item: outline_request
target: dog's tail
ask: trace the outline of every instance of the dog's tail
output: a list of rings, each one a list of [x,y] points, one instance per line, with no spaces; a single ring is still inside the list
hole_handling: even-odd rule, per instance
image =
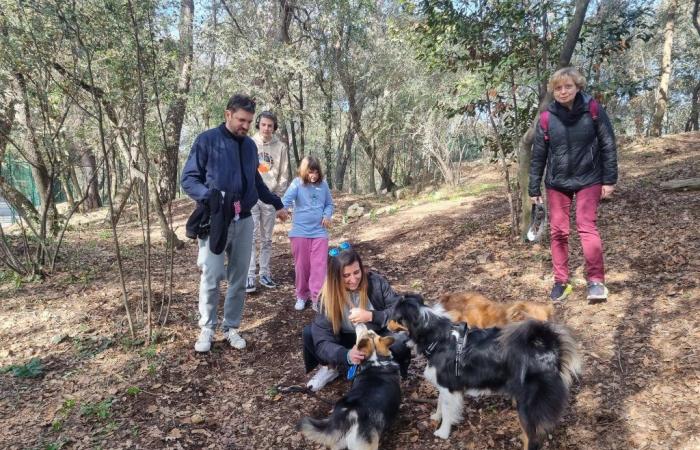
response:
[[[525,322],[509,325],[503,329],[500,339],[508,364],[515,373],[519,373],[519,378],[513,388],[513,393],[517,400],[523,429],[531,440],[551,430],[561,417],[568,403],[569,389],[571,384],[578,376],[581,370],[581,362],[576,342],[566,328],[554,323],[529,320]]]
[[[357,424],[357,413],[353,411],[348,413],[347,409],[343,408],[342,410],[336,408],[330,417],[323,419],[316,419],[309,417],[303,417],[297,426],[297,430],[299,431],[308,439],[331,448],[343,448],[338,446],[339,442],[343,439],[353,425]]]

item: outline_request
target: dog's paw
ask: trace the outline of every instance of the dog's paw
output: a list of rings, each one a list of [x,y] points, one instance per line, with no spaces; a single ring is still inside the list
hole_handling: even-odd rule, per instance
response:
[[[449,438],[450,432],[450,431],[449,427],[442,427],[440,428],[434,432],[434,435],[440,438],[445,440]]]
[[[439,424],[441,420],[441,415],[440,411],[435,411],[434,413],[430,415],[430,420],[434,422],[436,422],[436,424]]]

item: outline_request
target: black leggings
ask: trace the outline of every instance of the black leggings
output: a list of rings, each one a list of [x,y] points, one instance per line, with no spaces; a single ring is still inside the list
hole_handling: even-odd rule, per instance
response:
[[[319,365],[327,365],[332,362],[322,360],[316,353],[310,325],[305,325],[302,332],[303,344],[303,354],[306,373],[308,373]],[[392,335],[397,339],[390,347],[393,357],[400,366],[401,374],[404,379],[407,375],[407,371],[411,358],[411,350],[405,345],[406,339],[399,335],[393,335],[388,330],[384,330],[378,334],[385,335]],[[345,333],[341,332],[338,343],[349,350],[355,345],[357,340],[356,333]]]

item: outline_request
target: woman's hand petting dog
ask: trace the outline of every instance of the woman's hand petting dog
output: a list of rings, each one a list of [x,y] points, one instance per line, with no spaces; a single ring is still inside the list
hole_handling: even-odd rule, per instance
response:
[[[372,312],[358,307],[354,308],[350,309],[350,313],[348,317],[351,323],[355,325],[362,323],[372,322]]]
[[[365,358],[367,356],[359,350],[358,350],[357,346],[354,346],[349,350],[348,355],[348,359],[354,364],[361,364]]]

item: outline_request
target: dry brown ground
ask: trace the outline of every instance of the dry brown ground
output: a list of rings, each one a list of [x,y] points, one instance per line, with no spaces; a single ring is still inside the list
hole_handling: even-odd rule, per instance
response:
[[[88,218],[70,235],[63,264],[68,269],[42,282],[0,287],[0,368],[40,358],[44,372],[37,378],[19,378],[7,372],[0,375],[0,447],[13,449],[58,448],[316,449],[293,430],[302,415],[322,416],[349,385],[338,380],[315,396],[302,393],[279,394],[274,388],[305,383],[299,330],[312,319],[312,311],[293,311],[293,267],[283,226],[277,226],[273,270],[282,287],[247,297],[243,331],[250,347],[238,352],[217,341],[210,355],[196,355],[192,348],[196,333],[196,245],[190,242],[175,258],[174,295],[167,326],[159,333],[157,343],[146,348],[128,339],[115,263],[108,233]],[[694,133],[626,144],[620,154],[621,176],[615,198],[601,206],[599,225],[604,239],[611,297],[606,304],[591,306],[584,299],[580,245],[574,232],[571,263],[576,271],[576,294],[558,311],[557,319],[570,327],[580,341],[585,372],[574,390],[572,405],[546,445],[552,449],[700,449],[700,385],[698,301],[700,193],[660,191],[658,183],[675,178],[697,177],[700,169],[700,134]],[[551,281],[548,248],[523,245],[508,238],[507,204],[493,167],[473,165],[463,189],[453,194],[434,194],[400,202],[393,211],[335,227],[334,239],[351,238],[371,267],[387,275],[397,290],[421,291],[429,300],[442,292],[475,288],[495,299],[510,301],[523,298],[545,301]],[[403,382],[404,399],[399,419],[382,443],[383,449],[518,449],[519,433],[515,412],[508,401],[496,398],[465,400],[465,419],[446,442],[433,437],[429,416],[432,406],[416,399],[434,399],[437,393],[422,380],[423,361],[415,360],[408,380]],[[120,226],[120,237],[126,243],[127,281],[134,310],[139,306],[141,293],[140,230],[134,221]],[[353,200],[374,208],[388,204],[386,199],[344,196],[338,199],[343,211]],[[157,311],[162,291],[162,249],[154,247],[157,262],[154,286]],[[175,212],[181,225],[192,206],[183,200]]]

